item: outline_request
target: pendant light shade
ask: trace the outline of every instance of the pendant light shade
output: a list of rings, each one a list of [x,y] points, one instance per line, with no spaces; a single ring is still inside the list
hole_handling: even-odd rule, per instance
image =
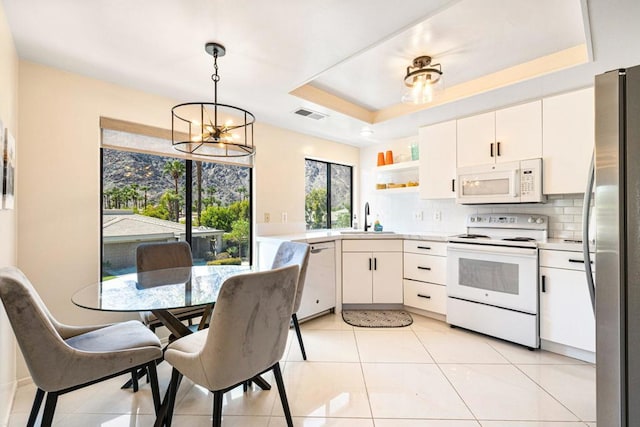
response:
[[[182,152],[202,156],[224,158],[250,156],[256,151],[253,142],[253,125],[255,118],[253,114],[246,110],[230,105],[218,103],[217,94],[217,88],[220,78],[218,71],[217,59],[225,55],[226,50],[223,45],[216,43],[206,43],[205,48],[206,52],[214,57],[214,73],[211,77],[214,83],[214,97],[213,102],[193,102],[178,104],[172,108],[172,144],[175,149]]]
[[[431,64],[431,56],[421,56],[414,59],[412,65],[408,66],[406,74],[404,79],[405,91],[402,98],[402,102],[406,103],[421,104],[428,103],[433,100],[434,90],[439,89],[442,84],[442,77],[441,64]]]

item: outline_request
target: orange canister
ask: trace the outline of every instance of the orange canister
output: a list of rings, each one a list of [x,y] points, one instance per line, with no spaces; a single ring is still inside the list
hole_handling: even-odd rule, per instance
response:
[[[386,153],[385,164],[389,165],[392,164],[393,164],[393,154],[391,150],[387,150]]]
[[[377,156],[377,166],[381,166],[385,165],[384,153],[383,152],[379,152]]]

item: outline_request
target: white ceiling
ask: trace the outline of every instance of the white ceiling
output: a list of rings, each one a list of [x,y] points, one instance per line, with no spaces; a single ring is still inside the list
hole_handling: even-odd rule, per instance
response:
[[[274,0],[270,1],[250,0],[2,0],[20,58],[185,101],[210,101],[212,97],[212,58],[204,52],[204,43],[215,40],[227,46],[227,55],[218,61],[220,70],[219,101],[248,109],[256,115],[257,120],[304,133],[359,146],[415,135],[419,126],[588,85],[599,72],[640,63],[640,24],[640,2],[636,0],[398,0]],[[426,54],[442,64],[446,88],[571,47],[586,42],[593,60],[581,65],[374,124],[367,123],[291,95],[291,91],[307,83],[369,110],[384,109],[400,102],[404,71],[414,57]],[[317,122],[291,114],[300,106],[330,115]],[[365,124],[375,131],[372,137],[363,137],[358,133]]]

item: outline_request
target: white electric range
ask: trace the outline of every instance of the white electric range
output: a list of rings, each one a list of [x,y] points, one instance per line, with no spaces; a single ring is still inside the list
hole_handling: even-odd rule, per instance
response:
[[[539,348],[538,248],[537,243],[547,239],[549,217],[541,215],[513,214],[474,214],[467,218],[467,233],[449,238],[447,264],[447,322],[453,325],[476,331],[534,348]]]

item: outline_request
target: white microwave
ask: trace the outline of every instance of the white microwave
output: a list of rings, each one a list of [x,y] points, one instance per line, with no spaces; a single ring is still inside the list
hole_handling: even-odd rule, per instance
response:
[[[508,203],[531,203],[544,202],[546,199],[542,192],[542,158],[527,160],[457,168],[457,180],[458,184],[456,201],[461,204],[485,204]]]

